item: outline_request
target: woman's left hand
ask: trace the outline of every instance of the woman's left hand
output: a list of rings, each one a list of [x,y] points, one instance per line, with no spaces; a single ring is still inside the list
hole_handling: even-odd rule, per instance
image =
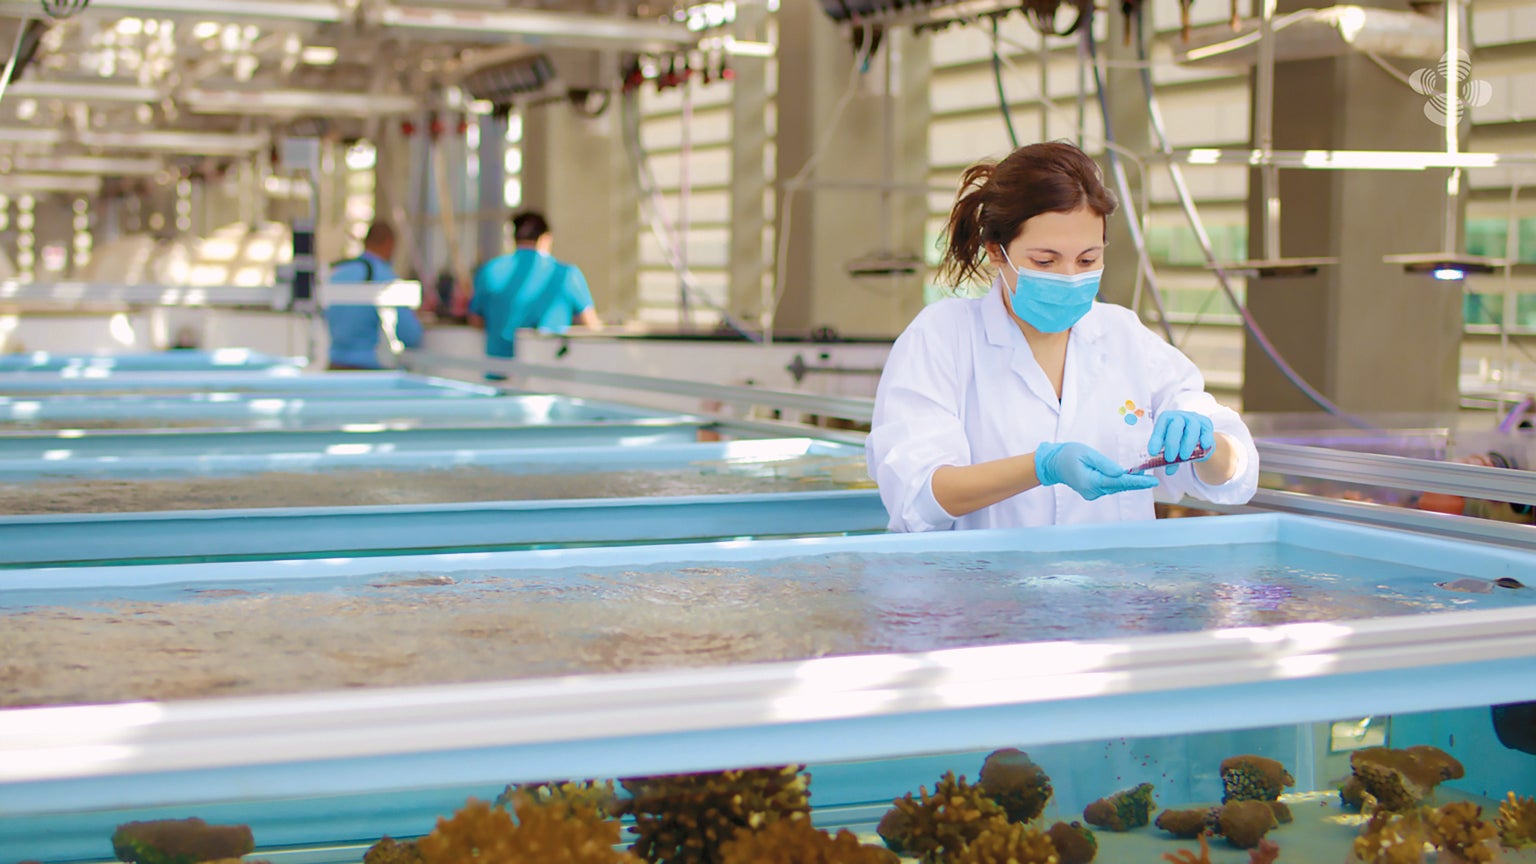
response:
[[[1194,412],[1182,411],[1167,411],[1158,414],[1147,447],[1149,456],[1161,456],[1170,463],[1166,467],[1166,473],[1172,476],[1178,469],[1176,462],[1203,461],[1213,456],[1216,445],[1214,425],[1209,417]],[[1205,452],[1199,457],[1192,459],[1197,447]]]

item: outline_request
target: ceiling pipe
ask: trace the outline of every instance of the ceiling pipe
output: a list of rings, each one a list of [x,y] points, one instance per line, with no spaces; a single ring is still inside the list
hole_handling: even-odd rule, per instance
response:
[[[160,159],[146,158],[87,156],[38,156],[25,155],[15,157],[12,164],[15,170],[31,173],[76,174],[87,174],[113,176],[150,176],[158,174],[164,167]]]
[[[64,133],[57,128],[7,127],[0,127],[0,143],[15,144],[56,145],[64,141]]]
[[[412,97],[401,95],[294,90],[220,90],[197,89],[185,91],[177,101],[191,112],[201,114],[259,115],[278,116],[307,115],[364,117],[413,113],[421,108],[420,102]]]
[[[652,21],[582,13],[562,13],[528,9],[455,9],[419,6],[389,5],[378,11],[378,21],[382,26],[420,37],[475,42],[525,42],[547,47],[618,48],[639,52],[662,52],[692,45],[698,36],[680,23]]]
[[[103,181],[98,176],[26,174],[8,173],[0,175],[0,193],[6,194],[60,192],[93,195],[99,193]]]
[[[74,137],[79,144],[89,147],[170,152],[193,155],[244,155],[261,149],[269,144],[268,136],[261,133],[232,133],[162,130],[147,131],[79,132]]]
[[[22,80],[11,85],[7,94],[8,98],[51,99],[91,102],[104,102],[137,104],[159,102],[163,95],[157,89],[127,82],[48,80]]]

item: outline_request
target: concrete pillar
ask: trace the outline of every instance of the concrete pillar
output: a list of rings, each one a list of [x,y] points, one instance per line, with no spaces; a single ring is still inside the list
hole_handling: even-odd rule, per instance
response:
[[[1154,152],[1149,111],[1139,72],[1133,65],[1137,60],[1135,43],[1127,44],[1126,35],[1135,40],[1134,22],[1113,6],[1107,14],[1108,38],[1097,47],[1109,62],[1103,79],[1111,129],[1117,146],[1139,154]],[[1132,303],[1140,263],[1128,219],[1139,209],[1146,180],[1136,165],[1120,154],[1119,159],[1126,182],[1125,194],[1117,185],[1111,161],[1107,152],[1099,159],[1107,184],[1121,198],[1120,209],[1108,222],[1108,254],[1105,258],[1105,274],[1101,284],[1101,299],[1129,307]],[[1153,33],[1153,3],[1143,3],[1144,29]],[[1143,309],[1153,309],[1152,298],[1143,290]]]
[[[492,114],[479,117],[478,182],[479,190],[475,237],[475,267],[507,251],[507,215],[505,211],[505,164],[508,121],[507,116]]]
[[[727,310],[741,322],[760,322],[770,298],[764,291],[771,292],[774,249],[771,239],[765,246],[768,224],[765,196],[768,187],[766,158],[769,64],[765,59],[733,58],[731,137],[730,248]],[[767,41],[767,13],[765,4],[750,3],[739,5],[735,36],[745,41]]]
[[[1447,171],[1280,171],[1281,251],[1287,257],[1337,256],[1340,262],[1309,277],[1250,279],[1247,304],[1282,356],[1312,385],[1349,412],[1453,412],[1458,406],[1457,372],[1462,321],[1462,285],[1404,273],[1400,265],[1382,263],[1384,254],[1437,251],[1441,246]],[[1273,139],[1277,149],[1434,150],[1443,148],[1444,130],[1425,117],[1422,97],[1387,75],[1362,54],[1277,64]],[[1245,347],[1243,403],[1247,411],[1305,411],[1317,408],[1286,380],[1250,337]],[[1259,253],[1263,235],[1259,171],[1250,176],[1249,241],[1251,254]],[[1307,6],[1300,0],[1281,0],[1279,14]]]
[[[565,102],[553,102],[528,109],[524,117],[524,159],[522,175],[524,207],[542,212],[550,222],[556,257],[580,267],[589,284],[597,312],[607,322],[633,319],[638,313],[639,206],[638,193],[622,138],[620,108],[616,101],[596,119],[580,116]]]
[[[412,143],[404,134],[400,122],[389,121],[381,123],[373,142],[376,149],[376,158],[374,170],[374,205],[376,217],[388,220],[396,230],[399,239],[392,264],[398,273],[417,275],[415,267],[416,250],[419,244],[419,227],[411,193],[413,176]]]
[[[776,146],[780,233],[788,230],[788,252],[773,329],[784,334],[829,326],[846,335],[896,335],[922,307],[922,275],[854,278],[848,274],[848,262],[881,251],[922,256],[926,208],[929,45],[901,28],[888,31],[830,138],[834,109],[846,90],[855,55],[847,28],[835,26],[816,0],[784,0],[780,8]],[[891,182],[908,188],[881,191],[886,157],[884,64],[886,51],[892,51]],[[786,188],[826,139],[827,145],[802,188],[787,197]]]

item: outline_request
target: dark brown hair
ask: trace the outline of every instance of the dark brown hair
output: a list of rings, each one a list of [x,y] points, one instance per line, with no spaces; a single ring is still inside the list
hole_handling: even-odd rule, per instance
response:
[[[950,214],[943,237],[945,256],[939,267],[940,279],[958,287],[973,278],[981,278],[984,244],[995,243],[1004,246],[1013,241],[1029,218],[1048,212],[1068,213],[1085,206],[1106,219],[1118,206],[1113,193],[1104,186],[1098,166],[1079,148],[1064,141],[1031,144],[1017,149],[999,163],[985,161],[971,166],[962,174],[960,192]]]

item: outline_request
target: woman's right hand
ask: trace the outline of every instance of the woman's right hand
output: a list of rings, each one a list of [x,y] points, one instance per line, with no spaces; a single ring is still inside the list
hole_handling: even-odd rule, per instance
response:
[[[1084,444],[1074,442],[1056,443],[1040,444],[1035,453],[1035,473],[1042,486],[1061,484],[1073,489],[1086,500],[1093,500],[1108,494],[1152,488],[1158,485],[1158,479],[1148,474],[1131,474],[1104,454]]]

